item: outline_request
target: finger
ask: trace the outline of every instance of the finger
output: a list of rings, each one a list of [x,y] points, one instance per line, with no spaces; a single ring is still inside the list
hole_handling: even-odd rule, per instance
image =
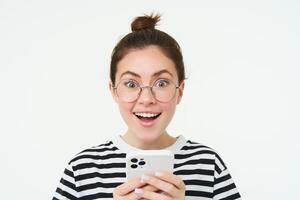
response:
[[[185,185],[183,181],[180,177],[173,174],[172,172],[168,171],[164,171],[160,172],[155,172],[155,177],[156,177],[164,181],[165,181],[174,185],[179,189],[184,189],[185,187]]]
[[[144,185],[146,186],[142,187],[142,189],[153,192],[156,192],[160,190],[156,187],[151,185]]]
[[[143,199],[141,196],[136,193],[134,192],[136,191],[134,191],[130,192],[130,193],[126,195],[121,197],[122,200],[139,200]]]
[[[133,191],[134,191],[134,189],[145,185],[145,183],[142,183],[140,180],[140,178],[137,178],[129,180],[115,188],[115,191],[114,192],[119,196],[123,196]]]
[[[159,193],[150,191],[144,190],[140,188],[136,188],[135,191],[135,193],[139,196],[148,200],[156,200],[160,199],[167,200],[171,200],[173,199],[169,196],[163,193]]]
[[[170,183],[160,179],[156,177],[151,176],[143,175],[141,179],[141,181],[142,181],[155,187],[162,191],[167,193],[169,195],[174,197],[178,196],[179,190],[176,186]]]

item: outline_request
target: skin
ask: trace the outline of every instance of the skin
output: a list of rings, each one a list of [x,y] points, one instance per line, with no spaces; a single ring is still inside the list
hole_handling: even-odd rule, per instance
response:
[[[144,176],[139,179],[134,179],[130,180],[119,186],[114,190],[113,196],[114,200],[140,200],[138,199],[157,200],[159,199],[164,200],[184,200],[185,196],[185,187],[184,183],[180,177],[174,175],[170,172],[165,171],[163,172],[159,172],[154,176]]]
[[[167,127],[174,115],[177,106],[180,102],[183,94],[184,82],[180,84],[173,99],[166,103],[163,103],[156,100],[149,89],[144,89],[137,100],[131,103],[125,102],[119,99],[113,88],[113,84],[110,82],[109,87],[115,102],[118,104],[121,115],[128,127],[128,129],[122,138],[126,143],[137,148],[146,150],[153,149],[163,149],[173,144],[177,140],[166,132]],[[123,79],[132,79],[144,86],[151,86],[157,80],[162,78],[171,80],[174,84],[178,84],[178,78],[174,62],[163,54],[159,47],[155,46],[149,46],[145,48],[131,51],[117,64],[116,83]],[[114,192],[114,199],[117,200],[128,199],[126,200],[137,199],[184,199],[185,190],[183,181],[178,177],[169,172],[160,172],[158,176],[147,176],[146,180],[140,179],[136,179],[130,180],[117,187]],[[149,126],[142,125],[139,120],[134,114],[134,112],[140,112],[161,113],[154,123]]]

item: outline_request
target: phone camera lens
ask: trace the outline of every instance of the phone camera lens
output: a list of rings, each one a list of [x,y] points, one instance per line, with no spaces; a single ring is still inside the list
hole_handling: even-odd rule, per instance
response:
[[[141,161],[137,164],[141,165],[145,165],[146,164],[145,161]]]
[[[131,162],[136,163],[138,162],[138,159],[134,158],[133,159],[132,157]]]
[[[131,168],[136,169],[138,166],[139,165],[133,164],[132,163]]]

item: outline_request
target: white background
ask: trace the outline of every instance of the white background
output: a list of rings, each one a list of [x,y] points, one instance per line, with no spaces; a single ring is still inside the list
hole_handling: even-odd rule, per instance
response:
[[[110,56],[113,48],[119,39],[130,31],[130,23],[135,16],[154,11],[163,14],[159,28],[173,36],[182,46],[188,78],[183,100],[169,129],[172,136],[182,134],[187,138],[206,144],[217,150],[225,161],[244,199],[267,200],[296,199],[299,187],[300,151],[299,143],[300,99],[299,91],[300,19],[300,1],[162,1],[154,0],[120,1],[80,0],[24,1],[0,0],[0,148],[0,187],[1,199],[51,199],[67,162],[77,153],[86,148],[97,145],[125,131],[125,126],[111,97],[108,89]]]

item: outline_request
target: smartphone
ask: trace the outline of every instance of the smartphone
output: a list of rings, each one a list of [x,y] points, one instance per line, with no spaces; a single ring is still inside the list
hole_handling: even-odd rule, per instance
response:
[[[126,176],[127,180],[134,178],[137,178],[142,176],[143,174],[154,175],[155,172],[159,171],[163,171],[167,170],[173,172],[174,158],[174,156],[170,151],[166,150],[142,150],[138,151],[133,151],[127,154],[126,159]]]

